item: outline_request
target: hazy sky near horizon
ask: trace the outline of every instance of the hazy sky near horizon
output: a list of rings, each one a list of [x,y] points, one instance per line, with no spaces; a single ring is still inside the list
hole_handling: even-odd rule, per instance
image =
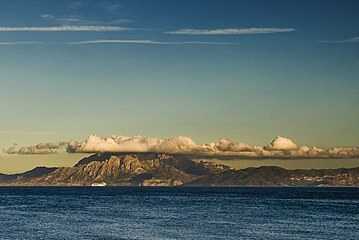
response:
[[[91,134],[106,136],[114,134],[154,136],[164,138],[181,135],[190,136],[197,142],[202,143],[227,138],[252,144],[266,145],[277,135],[288,136],[300,145],[313,145],[324,148],[336,146],[358,146],[359,140],[359,26],[359,1],[239,1],[203,0],[101,1],[32,1],[0,0],[0,147],[5,148],[15,143],[26,145],[40,142],[76,139],[81,141]]]

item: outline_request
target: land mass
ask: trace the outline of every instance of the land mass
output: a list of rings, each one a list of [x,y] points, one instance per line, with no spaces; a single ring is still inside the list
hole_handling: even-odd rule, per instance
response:
[[[320,170],[288,170],[283,168],[271,166],[266,166],[257,168],[235,169],[228,166],[210,161],[194,160],[183,155],[156,153],[98,153],[82,159],[73,167],[48,168],[44,167],[38,167],[25,173],[15,174],[0,174],[0,185],[17,186],[88,186],[98,183],[105,183],[112,186],[359,186],[359,168],[322,169]]]

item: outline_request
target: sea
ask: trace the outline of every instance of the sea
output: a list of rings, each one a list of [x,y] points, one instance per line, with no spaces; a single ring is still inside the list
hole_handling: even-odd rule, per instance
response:
[[[359,239],[359,188],[334,188],[250,187],[0,187],[0,239],[206,239],[342,239]]]

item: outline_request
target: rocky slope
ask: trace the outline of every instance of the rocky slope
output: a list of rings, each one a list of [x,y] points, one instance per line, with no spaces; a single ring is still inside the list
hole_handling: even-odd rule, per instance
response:
[[[218,164],[192,160],[180,155],[172,155],[157,153],[126,153],[120,154],[102,153],[90,156],[81,160],[73,167],[63,167],[56,169],[52,169],[40,176],[35,176],[31,179],[18,177],[14,177],[11,175],[0,177],[0,181],[4,184],[17,185],[89,185],[96,183],[104,182],[110,185],[143,185],[150,186],[154,185],[167,186],[181,185],[195,180],[212,173],[228,170],[231,168]]]
[[[192,160],[182,155],[173,155],[157,153],[102,153],[92,155],[79,161],[74,167],[51,168],[39,167],[25,173],[12,175],[0,174],[0,185],[23,185],[38,186],[57,185],[84,186],[104,182],[108,185],[135,186],[175,186],[182,185],[189,186],[193,185],[198,186],[359,186],[359,168],[345,169],[301,170],[288,170],[278,167],[271,167],[249,168],[240,170],[232,169],[230,167],[213,162]]]

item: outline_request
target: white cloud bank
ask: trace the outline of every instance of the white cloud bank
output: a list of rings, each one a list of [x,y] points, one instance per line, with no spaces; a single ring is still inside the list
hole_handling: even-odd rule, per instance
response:
[[[46,32],[71,31],[120,31],[128,30],[128,28],[121,27],[115,26],[84,26],[86,25],[76,26],[71,25],[69,26],[63,26],[43,27],[0,27],[0,32],[10,32],[25,31]]]
[[[189,35],[233,35],[254,34],[264,34],[281,33],[297,31],[293,28],[228,28],[226,29],[215,29],[211,30],[205,29],[181,29],[174,31],[170,31],[164,33],[170,34]]]
[[[290,139],[279,136],[266,146],[259,146],[251,145],[239,142],[234,142],[227,139],[222,139],[217,142],[213,142],[201,145],[196,144],[190,137],[186,137],[180,136],[168,139],[164,139],[139,136],[128,136],[114,135],[110,137],[101,137],[92,135],[82,142],[73,141],[56,143],[42,143],[34,146],[17,149],[15,146],[4,151],[8,154],[50,154],[65,150],[70,153],[88,153],[111,152],[160,152],[172,154],[184,154],[197,157],[210,158],[245,158],[256,159],[277,158],[281,159],[324,158],[359,158],[359,148],[355,147],[351,148],[344,148],[340,147],[324,150],[316,147],[298,146]]]

